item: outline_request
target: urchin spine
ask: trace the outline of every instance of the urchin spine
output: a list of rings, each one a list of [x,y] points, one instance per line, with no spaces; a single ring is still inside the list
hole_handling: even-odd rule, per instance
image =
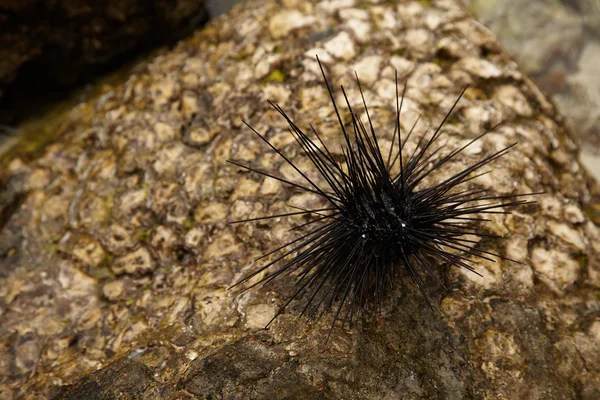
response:
[[[276,314],[273,320],[295,299],[304,294],[308,298],[300,315],[307,315],[309,320],[319,317],[336,303],[334,321],[341,318],[343,324],[358,307],[374,303],[379,306],[389,285],[399,269],[405,270],[424,295],[423,274],[436,278],[433,259],[478,273],[469,263],[473,257],[494,261],[492,257],[507,258],[477,247],[477,242],[463,236],[501,238],[472,229],[472,222],[487,221],[480,214],[506,213],[505,208],[519,206],[530,201],[517,198],[533,194],[494,195],[489,190],[467,189],[465,184],[491,171],[480,172],[481,168],[500,158],[517,144],[512,144],[482,159],[460,172],[433,185],[425,186],[424,181],[429,175],[438,171],[469,146],[496,128],[491,128],[457,149],[445,153],[444,145],[435,147],[444,125],[465,93],[466,87],[460,94],[441,122],[430,136],[423,134],[410,155],[403,154],[404,146],[415,130],[418,118],[403,140],[401,133],[401,115],[407,84],[400,95],[396,72],[396,111],[391,146],[385,157],[382,153],[358,76],[356,80],[367,121],[366,126],[352,107],[343,85],[341,89],[350,115],[349,128],[344,122],[322,65],[318,62],[344,141],[342,148],[343,162],[337,162],[314,127],[309,128],[316,142],[300,129],[279,105],[268,102],[286,121],[292,134],[304,155],[308,157],[328,187],[320,187],[265,137],[244,120],[245,125],[299,174],[306,183],[295,183],[271,173],[234,161],[228,161],[239,167],[279,181],[294,188],[317,195],[326,201],[327,207],[316,209],[298,209],[292,212],[231,222],[246,223],[282,217],[307,216],[315,218],[301,225],[310,228],[309,232],[267,253],[255,261],[261,261],[270,256],[275,257],[238,282],[234,286],[246,283],[259,274],[266,271],[266,275],[247,288],[268,283],[284,275],[295,275],[296,289]]]

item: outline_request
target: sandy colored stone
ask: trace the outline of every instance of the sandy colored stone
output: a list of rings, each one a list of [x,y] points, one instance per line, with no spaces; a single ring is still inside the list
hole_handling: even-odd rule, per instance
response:
[[[346,32],[342,32],[324,44],[325,50],[329,52],[332,56],[343,59],[347,60],[353,58],[356,52],[354,43],[351,38]]]
[[[33,189],[40,189],[46,186],[49,182],[51,178],[51,174],[50,171],[44,168],[38,168],[33,171],[29,177],[27,185]]]
[[[294,30],[310,24],[315,21],[315,18],[311,16],[306,16],[297,10],[286,10],[275,15],[270,19],[269,28],[271,35],[275,38],[280,38],[285,36]]]
[[[585,248],[585,244],[579,231],[563,223],[558,223],[555,221],[548,221],[548,228],[552,233],[566,242],[579,249],[582,250]]]
[[[501,76],[502,72],[497,66],[486,60],[482,59],[469,58],[465,58],[457,63],[456,68],[464,69],[466,71],[470,73],[486,79],[497,77]]]
[[[261,185],[259,191],[261,195],[272,195],[277,193],[281,187],[282,185],[280,182],[274,179],[265,179]]]
[[[274,317],[277,310],[272,306],[264,304],[248,307],[246,310],[246,316],[245,327],[254,330],[263,329],[271,320]]]
[[[69,232],[62,237],[59,243],[59,249],[67,253],[71,254],[78,259],[86,264],[96,267],[105,259],[105,252],[100,243],[89,236]]]
[[[498,102],[499,102],[517,115],[520,116],[531,116],[532,110],[525,97],[525,96],[514,87],[507,85],[506,86],[502,86],[497,89],[494,95]]]
[[[195,216],[196,221],[204,223],[214,223],[224,221],[227,215],[227,206],[222,203],[213,203],[211,204],[202,204],[196,209]]]
[[[564,208],[565,219],[569,222],[573,224],[579,224],[584,222],[585,218],[580,208],[573,204],[569,204]]]
[[[137,275],[151,272],[154,267],[154,263],[148,251],[145,247],[140,247],[140,248],[115,259],[111,266],[112,271],[117,275],[124,274],[130,274]]]
[[[147,195],[147,191],[142,189],[139,190],[131,191],[124,194],[121,199],[121,210],[127,214],[135,208],[143,205]]]
[[[193,249],[198,247],[201,241],[205,235],[205,232],[200,228],[194,228],[187,232],[187,233],[184,238],[185,244],[188,248]]]
[[[104,285],[102,291],[105,297],[112,301],[116,300],[123,294],[124,290],[124,281],[120,280],[109,282]]]
[[[550,250],[546,250],[542,248],[536,248],[532,251],[531,260],[534,268],[539,274],[539,278],[548,285],[551,289],[560,294],[564,293],[565,288],[571,286],[578,277],[580,267],[576,260],[570,257],[567,253]]]
[[[122,252],[126,249],[132,247],[134,243],[130,232],[126,228],[121,225],[117,224],[112,224],[106,231],[104,238],[105,243],[106,241],[106,246],[112,253],[117,254]]]

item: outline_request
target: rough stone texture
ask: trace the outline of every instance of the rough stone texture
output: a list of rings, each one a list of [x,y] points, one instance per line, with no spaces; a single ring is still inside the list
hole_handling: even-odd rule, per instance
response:
[[[174,39],[189,31],[208,18],[204,0],[138,0],[93,2],[68,0],[55,1],[43,0],[1,0],[0,5],[0,101],[9,89],[12,94],[24,90],[29,91],[30,79],[43,86],[44,76],[48,81],[62,85],[75,83],[82,74],[86,74],[136,49],[166,42],[169,38]],[[9,85],[22,74],[17,86]],[[9,116],[2,112],[0,118],[9,120]],[[0,103],[6,106],[12,95]]]
[[[600,395],[600,243],[598,190],[577,162],[577,148],[555,116],[556,111],[483,26],[471,19],[454,0],[415,1],[291,0],[279,2],[263,0],[243,4],[170,50],[162,53],[129,80],[65,114],[59,139],[31,161],[14,158],[0,168],[0,320],[0,398],[250,398],[254,399],[315,398],[387,399],[410,398],[458,398],[597,399]],[[299,179],[240,122],[244,117],[303,168],[309,164],[292,142],[284,121],[266,104],[266,98],[276,101],[303,126],[313,123],[331,149],[338,149],[340,134],[313,55],[319,54],[333,82],[345,85],[353,103],[361,102],[352,78],[354,67],[366,76],[365,93],[383,147],[391,140],[395,102],[394,67],[409,82],[403,117],[407,127],[421,114],[420,132],[437,125],[464,85],[471,85],[445,130],[447,146],[458,146],[503,119],[504,125],[456,160],[441,175],[464,168],[467,163],[518,140],[519,146],[497,162],[491,174],[473,181],[473,185],[506,193],[544,190],[537,204],[521,208],[509,216],[497,215],[477,229],[508,236],[507,241],[481,241],[482,249],[497,251],[521,263],[484,262],[474,265],[481,275],[440,268],[440,276],[451,289],[445,292],[432,280],[426,288],[440,313],[433,312],[410,279],[401,276],[379,318],[358,317],[351,326],[336,326],[328,343],[331,314],[312,326],[297,317],[301,304],[294,304],[265,332],[259,328],[292,293],[291,280],[244,293],[226,288],[257,266],[249,263],[263,252],[299,234],[288,229],[302,221],[284,220],[275,223],[227,225],[227,221],[289,210],[285,204],[312,208],[316,199],[227,164],[229,158],[276,170],[289,179]],[[418,137],[405,144],[410,150]]]
[[[150,399],[158,395],[169,394],[161,391],[157,387],[157,382],[153,379],[151,369],[145,365],[125,358],[114,362],[105,368],[89,375],[77,382],[77,385],[71,385],[56,391],[56,393],[52,393],[51,397],[74,400],[82,399],[93,400],[131,398],[146,398]]]

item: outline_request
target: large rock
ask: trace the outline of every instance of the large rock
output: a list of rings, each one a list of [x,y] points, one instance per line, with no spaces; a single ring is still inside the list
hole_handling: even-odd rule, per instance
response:
[[[557,119],[554,108],[480,24],[469,18],[454,0],[420,1],[288,0],[281,2],[263,0],[245,3],[172,49],[159,55],[128,81],[65,115],[58,140],[32,161],[13,159],[1,168],[0,299],[0,392],[3,397],[108,398],[341,398],[364,399],[431,398],[597,399],[600,394],[600,238],[597,191],[576,160],[578,149]],[[518,140],[519,146],[495,164],[491,179],[479,179],[476,185],[501,192],[545,190],[537,204],[521,208],[510,216],[500,215],[477,229],[507,235],[507,241],[481,243],[521,263],[475,263],[478,275],[454,270],[441,274],[452,290],[444,291],[431,281],[426,288],[440,313],[429,310],[425,299],[407,277],[401,278],[378,319],[357,318],[351,326],[336,327],[326,343],[332,315],[311,326],[297,316],[301,304],[290,307],[266,332],[260,329],[292,292],[291,279],[243,294],[226,288],[254,267],[249,262],[290,235],[293,220],[266,225],[228,225],[226,221],[271,212],[304,199],[298,193],[225,163],[231,158],[288,172],[274,153],[267,150],[240,121],[247,118],[298,162],[304,161],[291,142],[284,121],[266,104],[266,98],[276,101],[303,126],[313,123],[332,147],[340,137],[315,59],[318,53],[334,83],[346,85],[353,103],[361,100],[352,82],[354,69],[363,78],[365,93],[383,144],[391,139],[394,104],[394,68],[408,83],[405,122],[422,115],[421,132],[439,122],[464,85],[471,85],[448,126],[447,145],[453,147],[503,119],[506,124],[483,139],[474,154],[457,157],[448,169],[464,168],[466,160]]]
[[[39,94],[42,90],[35,91],[35,86],[54,88],[75,83],[83,76],[102,69],[108,64],[131,56],[132,51],[151,47],[177,38],[190,31],[208,18],[204,0],[141,0],[86,2],[70,0],[53,1],[45,0],[1,0],[0,5],[0,98],[3,110],[0,114],[0,118],[9,121],[23,110],[14,110],[9,102],[19,99],[19,105],[25,108],[32,103],[21,104],[22,96],[17,96],[21,92]]]
[[[600,2],[596,0],[461,0],[468,5],[482,22],[491,29],[497,38],[517,59],[520,65],[546,93],[551,94],[560,112],[566,119],[566,124],[582,142],[585,156],[600,156],[600,79],[597,73],[597,66],[600,62]],[[597,157],[595,164],[595,175],[600,178],[600,169]]]

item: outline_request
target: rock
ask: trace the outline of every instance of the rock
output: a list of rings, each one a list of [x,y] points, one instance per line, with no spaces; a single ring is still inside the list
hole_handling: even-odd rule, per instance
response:
[[[149,251],[145,247],[141,247],[136,250],[115,259],[111,267],[113,272],[118,275],[122,274],[141,275],[152,271],[154,267],[154,262],[151,257]]]
[[[100,244],[90,236],[82,234],[73,234],[69,232],[62,237],[59,243],[59,249],[66,253],[70,254],[84,263],[91,266],[96,267],[105,259],[105,252]]]
[[[594,398],[600,383],[597,316],[600,311],[600,231],[598,227],[599,189],[577,163],[578,150],[551,104],[486,29],[463,12],[457,1],[260,0],[244,3],[171,49],[159,51],[125,82],[107,86],[104,92],[61,116],[60,140],[18,160],[0,160],[0,393],[6,398],[274,398],[394,399],[399,398]],[[477,228],[506,239],[485,238],[477,243],[482,250],[500,253],[521,263],[499,260],[473,263],[476,273],[432,265],[449,290],[445,290],[432,278],[423,284],[433,306],[443,312],[431,311],[425,298],[406,274],[400,274],[376,318],[357,314],[350,325],[332,327],[331,313],[309,324],[299,316],[304,303],[296,301],[265,330],[261,329],[294,292],[294,280],[279,279],[244,293],[232,285],[264,263],[255,260],[270,250],[298,237],[302,220],[296,217],[235,224],[230,221],[320,206],[320,197],[277,184],[225,162],[231,158],[301,183],[303,179],[241,122],[246,119],[313,178],[316,172],[289,134],[287,124],[265,101],[272,96],[303,127],[312,124],[337,158],[343,141],[313,54],[319,54],[338,99],[342,83],[352,104],[362,101],[353,83],[355,66],[366,74],[363,89],[382,148],[390,145],[395,111],[394,68],[408,84],[402,117],[404,132],[421,115],[418,131],[405,144],[411,152],[422,133],[435,128],[466,84],[471,85],[443,131],[445,148],[456,149],[501,120],[505,124],[482,138],[480,144],[446,162],[442,175],[464,170],[466,164],[518,141],[518,145],[494,163],[489,174],[472,180],[472,188],[507,194],[542,190],[537,203],[516,208],[512,215],[491,214]],[[272,18],[300,14],[314,22],[274,36]],[[189,128],[209,127],[209,136],[185,134]]]
[[[104,285],[102,289],[104,295],[108,300],[114,301],[118,299],[123,294],[124,290],[124,280],[117,280],[115,281],[109,282]]]
[[[577,206],[573,204],[570,204],[566,206],[564,211],[565,215],[565,219],[569,222],[573,224],[577,224],[581,223],[585,221],[585,218],[581,211]]]
[[[323,398],[324,392],[310,383],[307,376],[301,371],[296,370],[296,362],[280,348],[273,349],[270,345],[268,336],[260,335],[248,337],[238,342],[223,347],[213,355],[193,361],[187,374],[184,383],[186,390],[199,398],[263,398],[284,399],[288,398],[303,399],[310,399]],[[261,381],[260,385],[253,385],[256,381]],[[245,385],[251,383],[250,387]]]
[[[313,16],[305,17],[299,10],[287,10],[277,14],[270,19],[269,27],[272,37],[277,38],[284,37],[294,30],[310,24],[316,20]]]
[[[539,275],[539,279],[548,285],[548,287],[558,294],[564,294],[565,289],[571,287],[578,278],[580,267],[576,260],[569,257],[566,253],[542,249],[544,248],[534,248],[531,254],[531,261],[535,270]]]
[[[180,37],[208,19],[208,12],[204,1],[176,0],[131,1],[110,3],[82,3],[74,1],[53,2],[44,0],[24,2],[5,0],[0,7],[0,100],[5,99],[0,104],[5,105],[20,91],[32,91],[27,87],[33,79],[38,86],[51,85],[69,85],[105,65],[112,63],[137,50],[161,44]],[[7,119],[11,117],[2,112],[0,118]],[[21,95],[19,103],[23,107]]]
[[[143,398],[154,398],[150,395],[159,393],[152,390],[159,385],[153,378],[151,370],[143,364],[127,359],[122,359],[112,363],[108,366],[82,379],[74,386],[68,386],[58,391],[53,397],[54,399],[71,400],[81,399],[98,400],[112,398],[126,399]]]
[[[584,143],[582,161],[596,177],[600,179],[600,166],[598,154],[600,150],[600,80],[597,73],[597,66],[600,61],[600,2],[592,0],[462,0],[497,37],[500,42],[517,58],[520,64],[534,79],[541,88],[551,94],[559,110],[565,116],[567,125],[578,138]]]
[[[272,319],[274,317],[277,310],[272,306],[264,304],[260,304],[258,305],[249,307],[246,311],[246,321],[245,326],[249,329],[255,329],[255,330],[264,328]]]
[[[331,39],[324,44],[325,50],[329,52],[332,56],[346,60],[350,59],[354,57],[356,53],[355,48],[355,44],[352,40],[350,36],[346,32],[342,32]]]
[[[600,36],[600,4],[595,0],[564,0],[568,4],[574,6],[580,11],[583,16],[586,26],[590,28],[596,35]]]

